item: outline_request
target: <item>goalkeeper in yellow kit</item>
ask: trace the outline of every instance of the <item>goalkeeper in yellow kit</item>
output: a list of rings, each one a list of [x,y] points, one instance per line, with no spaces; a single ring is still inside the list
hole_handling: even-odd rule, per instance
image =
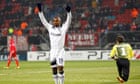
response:
[[[112,59],[116,60],[116,64],[118,69],[119,77],[117,77],[118,81],[121,83],[123,83],[127,81],[129,77],[130,67],[130,62],[129,61],[133,56],[134,55],[133,52],[132,48],[129,43],[125,43],[124,41],[124,37],[122,35],[118,35],[120,36],[117,36],[116,41],[116,43],[113,47],[111,51],[110,55]]]

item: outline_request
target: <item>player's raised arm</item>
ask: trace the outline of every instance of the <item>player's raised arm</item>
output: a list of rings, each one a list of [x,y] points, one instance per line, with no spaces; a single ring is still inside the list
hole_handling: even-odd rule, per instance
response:
[[[64,26],[66,27],[64,27],[66,31],[68,29],[71,23],[72,16],[71,12],[71,8],[68,4],[65,9],[66,9],[67,13],[66,23],[65,21]]]
[[[50,23],[49,25],[49,23],[46,19],[43,13],[42,9],[42,5],[43,4],[39,3],[37,5],[39,12],[38,14],[41,21],[44,26],[48,29],[51,25]]]

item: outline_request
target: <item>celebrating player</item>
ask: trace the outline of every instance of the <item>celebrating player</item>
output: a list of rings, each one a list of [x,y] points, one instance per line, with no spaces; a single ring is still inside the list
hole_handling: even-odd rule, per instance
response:
[[[117,77],[118,81],[121,83],[123,83],[127,81],[129,77],[130,64],[129,60],[133,57],[133,51],[130,45],[131,44],[125,43],[124,42],[124,37],[122,35],[118,35],[120,36],[117,36],[116,40],[116,44],[112,47],[114,48],[112,49],[110,54],[111,58],[115,59],[116,61],[117,66],[119,75],[119,77]]]
[[[18,58],[17,60],[16,47],[15,42],[13,36],[9,36],[8,48],[9,52],[7,64],[8,65],[4,68],[9,68],[11,63],[11,59],[14,58],[16,65],[17,70],[19,67],[20,69]]]
[[[41,9],[42,5],[40,4],[38,4],[39,14],[38,12],[41,21],[42,23],[48,31],[49,32],[50,42],[51,49],[50,52],[50,61],[52,69],[54,81],[55,81],[55,84],[64,84],[64,60],[65,52],[64,48],[65,36],[68,29],[70,25],[72,17],[71,12],[71,8],[70,6],[66,6],[67,16],[66,22],[65,23],[61,25],[61,18],[58,16],[54,17],[52,21],[52,24],[48,23],[48,22],[45,18]]]

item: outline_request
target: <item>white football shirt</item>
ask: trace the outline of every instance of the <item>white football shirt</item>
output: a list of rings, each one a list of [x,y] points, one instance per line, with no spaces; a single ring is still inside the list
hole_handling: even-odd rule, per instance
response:
[[[50,42],[51,50],[63,49],[64,47],[64,45],[66,33],[70,25],[72,17],[71,12],[67,13],[67,18],[64,24],[61,25],[63,26],[57,27],[53,27],[53,25],[48,22],[45,18],[43,12],[39,12],[39,16],[42,23],[48,31],[49,32]]]

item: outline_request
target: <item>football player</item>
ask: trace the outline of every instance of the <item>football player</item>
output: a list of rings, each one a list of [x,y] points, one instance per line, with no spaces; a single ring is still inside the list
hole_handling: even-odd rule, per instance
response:
[[[67,16],[66,20],[64,24],[61,24],[61,18],[59,16],[55,16],[52,21],[52,24],[51,24],[46,20],[45,15],[44,17],[41,7],[42,9],[42,5],[40,3],[36,6],[38,6],[39,12],[38,14],[42,23],[47,30],[48,30],[50,39],[50,62],[52,69],[53,76],[55,83],[56,84],[64,84],[64,58],[65,54],[64,45],[66,33],[71,23],[72,16],[71,12],[71,8],[70,6],[66,6]]]

